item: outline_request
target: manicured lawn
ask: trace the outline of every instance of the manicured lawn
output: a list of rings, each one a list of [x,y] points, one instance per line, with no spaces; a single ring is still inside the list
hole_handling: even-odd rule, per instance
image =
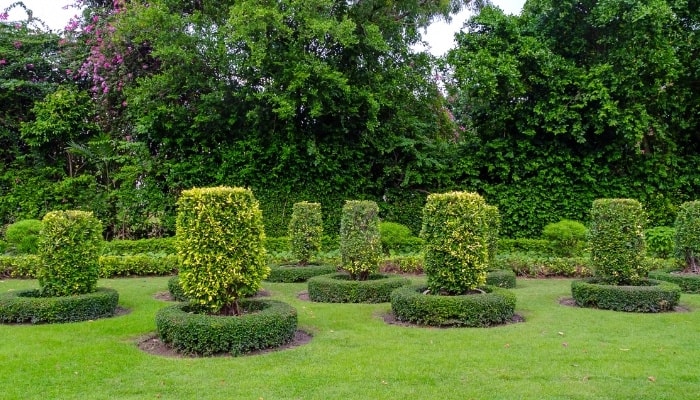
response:
[[[153,298],[154,293],[165,291],[168,277],[101,280],[100,284],[120,291],[120,305],[132,311],[127,315],[98,321],[56,325],[20,326],[0,325],[0,399],[426,399],[698,399],[700,379],[697,368],[700,357],[700,295],[682,294],[681,304],[692,311],[650,315],[574,308],[560,305],[558,299],[570,296],[570,280],[518,280],[516,312],[525,317],[526,322],[493,328],[432,329],[387,325],[380,317],[391,305],[319,304],[298,300],[296,294],[305,289],[305,284],[264,284],[273,297],[291,303],[298,309],[300,327],[315,335],[310,343],[297,348],[248,357],[168,358],[141,353],[134,342],[155,330],[154,313],[168,303]],[[37,286],[36,281],[0,280],[0,292]]]

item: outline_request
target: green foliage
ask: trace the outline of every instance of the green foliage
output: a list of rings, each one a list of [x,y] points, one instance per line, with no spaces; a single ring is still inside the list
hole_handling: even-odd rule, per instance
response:
[[[647,253],[651,256],[659,258],[669,258],[674,254],[675,246],[675,240],[676,232],[674,228],[661,226],[648,229],[644,231],[645,241],[647,245]]]
[[[583,280],[576,280],[572,282],[572,295],[577,305],[581,307],[597,308],[629,312],[646,312],[651,313],[655,312],[672,311],[678,303],[681,291],[678,285],[669,282],[644,279],[639,281],[634,286],[608,285],[598,278],[588,278]]]
[[[348,271],[352,280],[367,280],[372,273],[377,272],[382,253],[379,225],[378,206],[374,201],[355,201],[347,200],[343,208],[341,220],[340,235],[340,248],[342,260],[342,268]]]
[[[652,271],[648,274],[650,279],[660,280],[670,282],[679,286],[682,292],[687,293],[700,294],[700,275],[693,273],[684,273],[673,270],[669,271],[659,270],[657,271]]]
[[[690,268],[695,272],[699,272],[698,254],[700,254],[700,200],[683,203],[679,208],[675,223],[675,245],[676,253],[686,261],[686,267]]]
[[[440,326],[486,327],[506,323],[513,317],[516,303],[516,295],[506,290],[490,286],[481,287],[485,293],[468,295],[446,296],[423,294],[428,288],[424,285],[413,285],[403,287],[392,292],[391,297],[392,311],[398,320],[409,322],[421,325]]]
[[[106,278],[130,276],[140,276],[169,275],[175,273],[179,270],[179,260],[176,254],[159,254],[138,254],[119,256],[99,256],[99,277]]]
[[[319,265],[313,264],[301,265],[274,265],[270,267],[270,274],[265,280],[269,282],[282,282],[286,283],[299,282],[304,282],[314,276],[323,275],[337,272],[337,268],[332,265],[323,264]]]
[[[394,254],[416,253],[422,251],[423,240],[413,235],[411,231],[407,226],[394,222],[380,222],[379,226],[382,248],[385,255]]]
[[[167,284],[169,293],[176,301],[183,302],[189,301],[189,298],[185,294],[179,281],[179,276],[175,275],[168,280]]]
[[[176,237],[166,237],[162,238],[153,238],[134,240],[114,240],[105,242],[102,254],[105,255],[131,255],[149,253],[153,253],[176,254],[175,244],[176,242]]]
[[[290,247],[290,242],[289,238],[285,236],[286,237],[266,237],[264,241],[264,246],[268,254],[271,253],[283,252],[287,251]]]
[[[321,249],[323,229],[323,224],[320,203],[299,202],[293,205],[293,210],[288,230],[290,241],[290,249],[294,256],[299,259],[299,265],[306,265]]]
[[[501,269],[503,270],[493,270],[488,272],[486,280],[486,285],[490,286],[494,286],[504,288],[516,288],[516,274],[512,270]]]
[[[463,294],[484,285],[489,262],[489,241],[493,232],[489,224],[494,221],[489,207],[481,196],[475,193],[459,192],[429,195],[423,213],[423,225],[420,236],[425,240],[425,260],[424,269],[428,279],[428,286],[433,294],[446,293],[454,295]]]
[[[38,250],[38,238],[42,227],[42,223],[40,220],[32,219],[18,221],[8,226],[5,232],[5,238],[8,244],[8,249],[11,253],[20,254],[37,254]]]
[[[568,220],[564,219],[556,223],[551,223],[546,225],[542,233],[543,238],[549,240],[551,244],[553,255],[560,257],[569,257],[580,256],[587,240],[588,229],[583,224],[577,221]]]
[[[500,269],[507,269],[512,271],[518,276],[532,278],[561,277],[589,277],[593,275],[594,271],[591,260],[588,258],[574,257],[560,258],[513,253],[499,256],[496,260],[495,268]]]
[[[501,254],[514,253],[530,253],[542,256],[550,255],[551,248],[550,241],[543,239],[536,239],[522,238],[512,239],[502,238],[498,240],[498,249]]]
[[[117,290],[105,288],[99,288],[90,293],[61,296],[44,296],[40,290],[29,290],[3,293],[0,297],[0,323],[30,323],[34,324],[45,323],[60,323],[92,320],[114,316],[119,297]]]
[[[591,259],[598,277],[609,284],[618,285],[633,285],[646,277],[648,273],[646,266],[643,262],[645,255],[645,246],[643,228],[646,218],[643,208],[638,201],[631,199],[599,199],[594,201],[591,211],[590,245],[591,251]]]
[[[27,279],[33,279],[37,277],[37,273],[41,260],[38,255],[30,255],[14,256],[0,255],[0,277],[5,277]]]
[[[162,341],[169,344],[182,353],[200,355],[204,356],[225,353],[237,356],[253,351],[281,346],[291,341],[294,337],[297,327],[297,311],[288,304],[274,300],[241,299],[240,304],[243,315],[234,317],[210,315],[197,313],[197,309],[186,303],[181,303],[161,309],[156,313],[156,324],[159,335]]]
[[[498,252],[499,232],[501,221],[500,214],[497,207],[489,205],[486,206],[486,211],[488,222],[488,233],[487,237],[488,249],[488,258],[490,266],[494,264]]]
[[[384,258],[381,263],[380,270],[383,273],[398,273],[421,274],[423,273],[424,258],[423,254],[417,253],[411,254],[391,255]]]
[[[211,313],[237,314],[237,300],[243,296],[255,294],[259,289],[261,282],[269,273],[269,268],[266,264],[263,242],[265,237],[261,212],[257,201],[250,190],[241,188],[216,187],[214,188],[190,189],[183,192],[178,202],[177,232],[176,246],[181,263],[179,276],[183,290],[188,297],[203,309]]]
[[[95,291],[99,274],[99,256],[101,252],[103,243],[102,232],[102,225],[92,212],[70,210],[68,211],[53,211],[46,214],[42,220],[43,226],[40,237],[39,244],[40,267],[37,273],[42,296],[64,296],[89,293]]]
[[[354,279],[346,273],[335,273],[327,275],[321,275],[309,278],[307,282],[308,288],[309,300],[317,302],[342,303],[377,303],[388,302],[392,291],[399,287],[409,284],[410,282],[406,277],[377,274],[370,274],[366,280],[360,281]]]

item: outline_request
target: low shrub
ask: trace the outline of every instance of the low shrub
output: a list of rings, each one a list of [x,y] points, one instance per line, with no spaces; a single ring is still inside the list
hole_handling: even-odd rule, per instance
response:
[[[185,294],[179,281],[179,276],[175,275],[169,279],[167,283],[168,291],[174,300],[181,302],[185,302],[189,300]]]
[[[380,222],[379,227],[383,253],[386,255],[412,253],[420,252],[424,243],[422,239],[414,236],[411,231],[407,226],[394,222]]]
[[[99,277],[104,278],[138,275],[136,276],[150,276],[169,275],[178,272],[179,266],[179,261],[177,255],[173,254],[137,254],[133,255],[113,256],[101,256],[99,259]]]
[[[391,294],[391,303],[392,311],[398,320],[421,325],[440,326],[484,327],[506,323],[513,317],[516,303],[516,296],[507,290],[491,286],[487,286],[480,288],[484,293],[453,296],[423,294],[427,289],[427,285],[411,285],[396,289]]]
[[[24,219],[16,222],[8,226],[5,233],[5,239],[7,243],[6,251],[12,254],[38,254],[38,242],[39,234],[42,228],[42,223],[40,220],[32,219]]]
[[[532,278],[561,277],[589,277],[593,275],[592,262],[587,258],[578,257],[574,258],[563,258],[540,256],[535,256],[517,253],[513,254],[501,255],[497,257],[495,267],[498,269],[511,270],[518,276]]]
[[[366,280],[372,274],[377,272],[382,255],[381,241],[379,228],[378,205],[372,201],[360,201],[348,200],[343,207],[342,212],[340,232],[340,249],[343,269],[347,271],[353,280]]]
[[[511,270],[502,269],[504,270],[497,270],[489,271],[487,275],[486,281],[486,285],[498,287],[503,288],[516,288],[516,274]]]
[[[290,250],[298,261],[299,265],[306,265],[321,249],[323,229],[323,223],[320,203],[298,202],[293,205],[293,212],[288,227],[288,233],[290,240]]]
[[[639,281],[640,285],[631,286],[623,285],[610,285],[598,277],[572,281],[572,296],[578,306],[583,307],[604,309],[629,312],[641,312],[650,313],[666,311],[671,311],[678,303],[680,297],[681,289],[675,284],[669,282],[647,279]]]
[[[544,239],[549,240],[552,253],[556,256],[561,257],[569,257],[580,256],[585,246],[587,238],[587,228],[581,222],[564,219],[556,223],[552,223],[548,224],[544,227],[542,235]]]
[[[333,273],[335,274],[322,275],[313,277],[308,280],[308,288],[309,300],[317,302],[342,303],[376,303],[389,302],[391,291],[410,282],[406,277],[377,274],[370,275],[367,280],[363,281],[354,280],[346,273]]]
[[[673,283],[679,286],[684,293],[692,293],[696,294],[700,293],[700,275],[693,273],[684,273],[677,271],[660,270],[658,271],[651,271],[649,274],[649,278],[657,280],[661,280]]]
[[[543,239],[533,239],[525,238],[511,239],[503,238],[498,240],[498,250],[499,254],[518,253],[529,253],[542,256],[551,256],[551,245],[549,240]]]
[[[419,253],[420,254],[414,254],[392,255],[385,257],[380,264],[380,271],[383,273],[398,273],[419,274],[423,273],[424,255]]]
[[[223,353],[229,353],[235,356],[258,350],[277,347],[289,342],[294,338],[297,327],[297,310],[286,303],[274,300],[242,299],[238,302],[244,314],[237,316],[222,316],[199,313],[187,303],[179,303],[159,310],[156,315],[156,324],[159,335],[162,341],[171,345],[180,352],[185,354],[208,355]]]
[[[302,266],[292,264],[294,265],[270,265],[270,274],[266,279],[266,281],[271,282],[290,283],[297,282],[304,282],[313,276],[324,275],[337,272],[337,267],[325,264],[318,265],[314,264],[309,264]]]
[[[175,243],[176,237],[165,237],[163,238],[153,238],[134,240],[114,240],[105,242],[102,253],[104,255],[128,255],[148,253],[161,254],[159,253],[172,254],[176,254]]]
[[[286,237],[266,237],[263,242],[263,244],[269,255],[271,253],[276,253],[289,252],[290,242],[289,238],[285,236]]]
[[[42,297],[40,290],[28,290],[4,293],[0,295],[0,323],[30,323],[34,324],[45,323],[59,323],[91,320],[113,316],[117,307],[119,298],[117,291],[106,288],[100,288],[90,293],[77,295]]]
[[[674,226],[676,234],[675,237],[675,251],[678,256],[685,260],[685,267],[695,272],[700,272],[700,235],[697,233],[700,232],[700,201],[692,201],[681,204],[677,214]]]
[[[35,279],[39,266],[40,260],[39,256],[35,255],[9,256],[5,255],[0,257],[0,277],[4,277],[24,279]]]
[[[660,258],[668,258],[673,256],[675,248],[675,229],[671,227],[656,227],[645,230],[644,234],[647,246],[647,252],[649,256]]]

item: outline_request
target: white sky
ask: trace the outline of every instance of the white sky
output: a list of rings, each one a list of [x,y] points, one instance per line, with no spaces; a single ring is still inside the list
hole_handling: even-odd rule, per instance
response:
[[[62,30],[65,26],[70,18],[77,13],[77,9],[71,8],[66,10],[62,9],[66,4],[72,3],[72,0],[22,0],[26,6],[34,12],[34,16],[46,22],[51,29],[56,30]],[[435,55],[442,55],[449,49],[454,46],[454,34],[461,29],[464,23],[471,15],[467,12],[463,12],[454,16],[450,24],[443,22],[437,22],[431,25],[424,36],[424,38],[429,44],[430,51]],[[507,14],[519,14],[526,0],[492,0],[492,3],[499,7]],[[10,20],[24,19],[27,17],[17,7],[14,12],[10,13]],[[18,0],[0,0],[0,14],[7,7]]]

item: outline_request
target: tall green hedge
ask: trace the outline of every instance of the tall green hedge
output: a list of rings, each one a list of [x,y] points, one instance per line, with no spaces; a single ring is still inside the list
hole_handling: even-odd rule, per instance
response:
[[[432,293],[463,294],[485,284],[489,260],[489,244],[493,234],[490,223],[494,221],[493,210],[479,194],[465,192],[452,192],[441,194],[430,194],[423,211],[423,220],[421,236],[425,241],[425,262],[424,269],[428,279],[428,287]]]
[[[65,296],[95,292],[99,275],[99,257],[103,243],[101,222],[91,212],[70,210],[68,211],[55,211],[47,213],[42,220],[43,226],[39,239],[39,246],[40,266],[37,274],[42,296]]]
[[[488,237],[487,241],[489,258],[489,263],[492,267],[495,264],[498,251],[499,234],[500,224],[501,223],[500,214],[497,207],[491,205],[487,205],[486,210],[488,221]]]
[[[619,285],[636,284],[648,276],[648,269],[644,262],[645,252],[644,231],[645,213],[640,203],[632,199],[598,199],[593,202],[591,213],[592,222],[590,229],[590,236],[591,258],[597,276],[608,284]]]
[[[321,244],[323,233],[323,223],[320,203],[299,202],[294,204],[291,218],[289,223],[288,232],[290,240],[290,249],[294,257],[297,258],[300,265],[306,265],[321,249]]]
[[[382,249],[379,226],[378,207],[374,201],[360,201],[350,200],[345,203],[342,212],[340,234],[340,247],[342,262],[342,268],[349,272],[352,280],[365,280],[373,273],[377,272],[382,255]]]
[[[179,275],[184,294],[201,308],[213,314],[233,315],[240,313],[237,300],[242,297],[256,293],[259,289],[262,281],[269,273],[263,243],[265,237],[261,212],[257,201],[249,189],[224,187],[190,189],[184,191],[178,201],[178,213],[176,223],[177,236],[176,247],[181,262]]]
[[[700,201],[684,202],[679,208],[675,222],[675,242],[676,252],[680,257],[685,258],[686,266],[695,271],[700,267],[698,257],[700,257]]]

